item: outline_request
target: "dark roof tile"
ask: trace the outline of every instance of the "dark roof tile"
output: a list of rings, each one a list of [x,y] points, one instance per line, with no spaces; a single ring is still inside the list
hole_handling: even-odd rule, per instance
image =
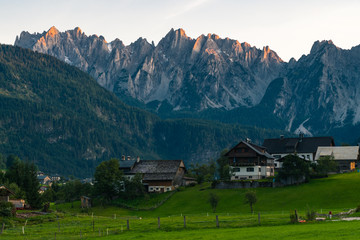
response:
[[[265,139],[263,145],[269,153],[273,154],[286,153],[315,153],[318,146],[335,146],[333,137],[305,137],[301,138],[299,137],[297,138],[281,138],[269,139]]]

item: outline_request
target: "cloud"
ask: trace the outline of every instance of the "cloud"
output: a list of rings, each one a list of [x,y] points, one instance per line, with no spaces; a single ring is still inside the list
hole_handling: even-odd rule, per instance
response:
[[[204,4],[211,0],[198,0],[192,1],[190,0],[190,2],[184,6],[180,8],[179,9],[179,10],[170,14],[165,17],[165,19],[171,19],[184,14]]]

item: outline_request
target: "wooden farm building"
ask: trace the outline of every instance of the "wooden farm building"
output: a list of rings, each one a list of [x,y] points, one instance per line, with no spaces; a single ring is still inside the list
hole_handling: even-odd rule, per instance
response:
[[[331,147],[318,147],[315,158],[316,162],[317,161],[321,160],[322,157],[329,156],[333,158],[337,164],[338,170],[338,172],[343,172],[354,171],[355,169],[356,164],[358,163],[360,159],[359,152],[359,146],[336,146]]]
[[[229,162],[232,172],[231,180],[259,179],[262,179],[270,176],[274,176],[274,158],[268,153],[264,147],[251,143],[250,140],[242,141],[235,146],[224,155],[228,158]]]
[[[185,165],[182,160],[139,160],[134,161],[120,161],[120,169],[124,171],[124,175],[130,179],[137,174],[142,174],[142,184],[146,187],[148,192],[164,192],[171,191],[182,185],[184,175],[186,171]]]
[[[0,185],[0,201],[10,202],[8,201],[10,201],[10,197],[11,195],[15,195],[15,193],[3,185]]]

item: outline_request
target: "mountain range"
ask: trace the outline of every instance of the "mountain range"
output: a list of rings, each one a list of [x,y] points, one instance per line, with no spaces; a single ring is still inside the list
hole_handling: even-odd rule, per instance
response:
[[[183,159],[188,167],[192,164],[206,162],[212,159],[216,159],[224,148],[229,148],[242,139],[249,137],[255,142],[260,143],[264,137],[274,137],[286,133],[285,131],[273,130],[192,119],[185,119],[163,120],[154,114],[125,104],[115,95],[97,84],[95,80],[86,73],[49,55],[39,53],[26,49],[12,46],[0,45],[0,153],[5,155],[16,154],[26,161],[34,161],[42,171],[80,177],[92,177],[95,168],[101,161],[116,158],[120,159],[122,155],[134,157],[138,156],[142,159]]]
[[[88,36],[78,28],[62,32],[53,27],[47,31],[33,34],[23,31],[15,41],[15,45],[51,55],[88,73],[102,86],[115,94],[126,103],[152,111],[164,118],[198,118],[287,130],[296,133],[300,132],[309,136],[316,135],[333,135],[338,142],[355,143],[360,135],[360,79],[360,45],[347,50],[336,47],[332,41],[316,41],[308,55],[304,55],[297,61],[293,59],[286,63],[269,47],[258,49],[245,42],[241,43],[228,38],[223,39],[214,34],[202,35],[195,39],[188,37],[183,29],[172,30],[156,45],[142,38],[126,46],[118,39],[108,43],[104,37],[95,35]]]

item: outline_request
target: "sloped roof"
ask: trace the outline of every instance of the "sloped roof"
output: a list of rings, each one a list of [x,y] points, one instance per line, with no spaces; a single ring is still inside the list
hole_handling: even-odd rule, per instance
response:
[[[184,167],[184,165],[182,160],[140,160],[140,161],[136,163],[134,167],[131,171],[131,173],[155,174],[166,173],[176,173],[179,168],[180,167]]]
[[[335,160],[358,160],[359,156],[359,146],[339,146],[335,147],[318,147],[315,158],[315,160],[319,160],[320,157],[325,156],[333,156]]]
[[[4,185],[0,185],[0,190],[1,192],[4,191],[9,193],[13,195],[15,195],[15,193]]]
[[[120,169],[125,168],[132,168],[136,162],[136,160],[121,160],[119,161]]]
[[[41,180],[45,180],[45,178],[49,177],[46,175],[41,175],[36,177],[38,178],[36,179]]]
[[[244,144],[254,151],[259,155],[264,156],[271,159],[273,158],[265,149],[265,147],[261,146],[245,141],[242,141],[228,151],[225,155],[226,157],[233,149],[237,148],[242,142]]]
[[[331,137],[299,137],[297,138],[283,138],[265,139],[263,145],[270,154],[291,153],[316,153],[318,146],[334,146],[334,139]]]

